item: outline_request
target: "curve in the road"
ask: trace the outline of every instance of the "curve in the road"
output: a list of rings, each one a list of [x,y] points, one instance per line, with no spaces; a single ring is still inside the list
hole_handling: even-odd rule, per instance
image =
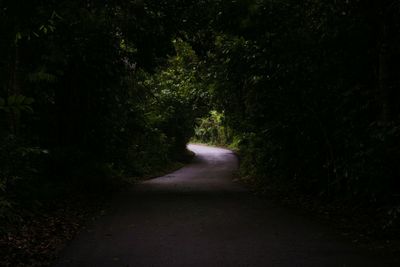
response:
[[[242,187],[232,182],[238,165],[236,156],[229,150],[198,145],[190,145],[189,148],[196,153],[194,161],[185,167],[171,174],[144,182],[134,187],[129,193],[119,197],[112,205],[109,214],[100,219],[76,238],[63,253],[56,266],[158,266],[162,267],[175,266],[324,266],[396,266],[396,264],[370,255],[366,251],[361,251],[334,234],[327,228],[285,209],[278,208],[253,196]]]

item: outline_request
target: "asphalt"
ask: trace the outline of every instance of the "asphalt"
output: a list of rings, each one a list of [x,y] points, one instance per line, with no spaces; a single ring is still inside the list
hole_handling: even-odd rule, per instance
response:
[[[119,196],[112,202],[108,213],[90,225],[73,240],[62,253],[55,266],[122,266],[126,267],[147,266],[161,267],[176,266],[292,266],[400,266],[386,258],[378,256],[358,248],[326,226],[291,210],[274,206],[266,201],[255,196],[243,187],[232,181],[239,165],[236,156],[229,150],[190,144],[188,148],[197,154],[192,163],[173,173],[138,184]]]

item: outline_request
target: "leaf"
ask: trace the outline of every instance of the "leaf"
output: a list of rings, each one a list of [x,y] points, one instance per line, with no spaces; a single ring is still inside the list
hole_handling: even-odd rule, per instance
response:
[[[33,111],[33,109],[29,106],[22,106],[20,109],[24,111],[26,111],[30,113],[34,112]]]
[[[28,77],[29,81],[34,82],[47,82],[51,83],[56,81],[57,79],[58,78],[54,75],[47,72],[44,69],[28,74]]]
[[[32,105],[30,104],[34,103],[34,99],[30,97],[26,97],[24,103],[27,105]]]
[[[45,34],[47,34],[48,30],[46,26],[45,25],[41,25],[39,28],[39,30],[43,32]]]
[[[63,18],[55,11],[53,11],[51,16],[51,20],[52,19],[56,18],[60,20]]]
[[[7,103],[10,107],[10,105],[14,105],[15,104],[16,96],[17,95],[13,95],[9,96],[7,100]]]
[[[25,98],[25,96],[19,95],[18,94],[15,98],[15,103],[16,105],[20,105],[24,102]]]
[[[15,43],[16,43],[20,40],[22,39],[22,34],[19,32],[17,32],[15,36]]]
[[[30,106],[34,101],[34,99],[32,98],[21,95],[10,95],[7,100],[7,105],[4,100],[5,99],[2,99],[2,103],[0,103],[0,109],[1,109],[7,112],[14,112],[18,114],[22,111],[33,112],[33,110],[31,106]]]

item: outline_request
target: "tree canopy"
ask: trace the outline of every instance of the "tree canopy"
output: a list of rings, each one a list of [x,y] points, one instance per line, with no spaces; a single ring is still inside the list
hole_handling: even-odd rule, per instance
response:
[[[144,175],[180,159],[193,135],[197,140],[235,146],[241,155],[241,175],[250,179],[260,188],[275,186],[286,193],[298,192],[331,201],[337,200],[347,203],[355,201],[385,208],[391,216],[383,224],[392,225],[400,213],[400,171],[398,161],[400,157],[400,75],[400,5],[398,1],[330,0],[265,0],[199,1],[163,0],[108,1],[90,0],[81,1],[53,0],[37,1],[1,0],[0,9],[0,217],[9,221],[13,209],[33,199],[44,201],[43,194],[49,184],[61,183],[76,186],[108,183],[120,177]]]

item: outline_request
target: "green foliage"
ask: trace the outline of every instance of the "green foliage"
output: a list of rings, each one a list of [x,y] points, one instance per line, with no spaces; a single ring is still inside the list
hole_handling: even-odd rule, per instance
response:
[[[23,111],[32,112],[33,112],[32,108],[31,106],[34,101],[33,98],[26,97],[22,95],[11,95],[5,100],[2,98],[0,98],[0,110],[4,111],[7,113],[18,113],[18,114]]]
[[[29,206],[32,199],[32,194],[35,194],[29,185],[33,180],[38,179],[43,170],[44,164],[46,160],[48,151],[33,147],[28,146],[14,136],[10,135],[3,138],[0,143],[0,220],[2,224],[0,224],[0,233],[3,229],[1,227],[3,223],[14,223],[19,217],[16,208],[19,205],[25,205]],[[17,199],[22,201],[15,202]]]
[[[399,96],[394,88],[398,88],[397,63],[390,59],[389,54],[397,59],[399,52],[394,47],[399,44],[398,4],[392,3],[373,4],[360,1],[308,1],[300,3],[287,1],[254,1],[226,4],[231,11],[213,25],[221,32],[215,35],[215,43],[207,57],[208,74],[213,100],[217,109],[225,114],[227,124],[240,139],[239,145],[241,152],[243,174],[255,178],[261,187],[277,184],[289,191],[297,190],[303,193],[331,200],[356,200],[377,204],[397,202],[399,169],[394,159],[398,157],[400,150],[398,142],[399,114],[398,104]],[[378,33],[383,22],[388,32]],[[396,9],[386,9],[390,4]],[[385,19],[378,14],[388,14]]]
[[[182,153],[186,148],[186,144],[192,136],[196,118],[202,115],[206,110],[206,104],[208,96],[205,85],[199,72],[199,65],[197,56],[188,43],[179,40],[174,40],[174,44],[176,51],[176,56],[170,58],[166,67],[162,69],[147,81],[148,86],[152,88],[154,99],[152,105],[152,109],[147,115],[154,128],[162,131],[173,149],[179,149],[171,153]]]
[[[3,1],[0,10],[0,71],[0,135],[2,142],[0,148],[1,161],[0,166],[1,203],[0,216],[10,214],[10,210],[22,205],[23,199],[33,201],[46,201],[46,195],[58,195],[65,188],[64,192],[107,188],[124,176],[138,176],[156,171],[180,158],[192,133],[196,117],[205,113],[208,94],[201,80],[200,63],[195,52],[189,44],[177,37],[183,16],[189,16],[190,8],[186,5],[187,13],[181,15],[180,1],[125,1],[119,2],[83,1],[29,2],[22,5],[17,1]],[[34,154],[36,150],[44,153]]]
[[[0,9],[0,136],[3,140],[14,139],[0,144],[2,209],[8,209],[17,197],[13,192],[23,192],[20,181],[39,181],[31,184],[45,184],[52,180],[92,184],[103,178],[106,184],[109,178],[143,174],[178,158],[193,135],[200,141],[218,144],[232,144],[240,149],[242,174],[255,180],[260,187],[277,184],[287,192],[294,191],[328,200],[353,201],[392,207],[390,216],[397,217],[400,169],[397,161],[400,156],[399,53],[400,41],[399,4],[395,1],[330,0],[326,1],[263,0],[219,1],[155,1],[29,1],[22,5],[17,1],[6,0]],[[48,152],[36,155],[35,150]]]
[[[229,128],[226,128],[223,114],[218,112],[219,111],[211,110],[208,116],[198,119],[194,131],[195,131],[193,139],[194,142],[198,142],[210,144],[215,145],[226,145],[230,143],[231,137],[231,132]]]

